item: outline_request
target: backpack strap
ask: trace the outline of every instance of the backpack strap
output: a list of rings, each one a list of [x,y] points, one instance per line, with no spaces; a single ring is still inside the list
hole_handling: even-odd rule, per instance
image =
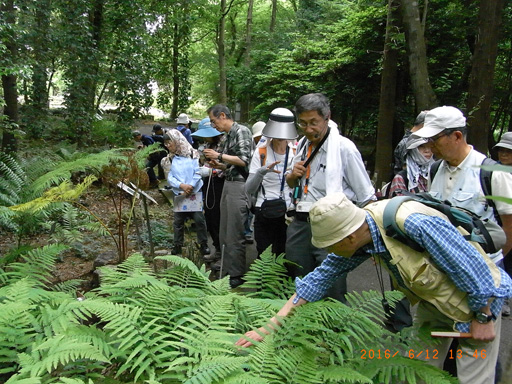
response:
[[[423,252],[424,250],[418,243],[413,240],[402,231],[399,227],[396,221],[396,215],[400,207],[404,202],[414,200],[413,196],[396,196],[389,200],[384,210],[383,217],[383,225],[386,232],[386,235],[405,244],[411,248],[419,252]]]
[[[484,196],[488,196],[492,195],[492,187],[491,180],[493,171],[480,168],[480,182],[481,186]],[[501,227],[502,224],[501,219],[497,211],[495,201],[491,199],[486,199],[488,204],[493,210],[494,216],[496,220]],[[481,164],[482,165],[493,165],[498,163],[492,159],[485,157]]]
[[[436,174],[441,164],[442,160],[437,160],[431,165],[430,170],[430,179],[431,183],[433,181]]]

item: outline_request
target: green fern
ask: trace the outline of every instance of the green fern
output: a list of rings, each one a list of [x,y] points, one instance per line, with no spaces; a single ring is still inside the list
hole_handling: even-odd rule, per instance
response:
[[[126,157],[123,153],[123,149],[115,149],[113,150],[105,151],[84,156],[71,161],[64,161],[51,171],[39,177],[32,183],[32,187],[35,192],[41,194],[47,189],[70,179],[74,172],[83,171],[88,171],[94,173],[99,174],[102,168],[115,160],[125,159]]]
[[[68,247],[60,244],[53,244],[29,251],[26,255],[22,256],[22,262],[16,262],[9,264],[9,270],[4,273],[4,277],[10,281],[26,278],[30,278],[37,282],[41,286],[49,282],[49,277],[55,262],[58,255]]]
[[[271,252],[271,248],[269,246],[251,266],[250,271],[244,276],[245,282],[242,287],[243,288],[256,290],[256,293],[250,295],[262,298],[277,298],[286,299],[292,295],[294,291],[294,286],[293,282],[287,273],[286,263],[291,263],[285,259],[283,254],[276,257]]]

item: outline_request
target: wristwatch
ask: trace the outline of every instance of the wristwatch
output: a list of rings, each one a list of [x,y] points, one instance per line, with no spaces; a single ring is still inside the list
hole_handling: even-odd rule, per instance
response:
[[[223,154],[221,153],[219,153],[218,158],[217,157],[218,161],[222,162],[222,160]]]
[[[478,323],[482,324],[486,324],[490,322],[492,320],[496,320],[496,318],[494,314],[488,315],[486,313],[482,312],[476,312],[475,314],[475,318]]]

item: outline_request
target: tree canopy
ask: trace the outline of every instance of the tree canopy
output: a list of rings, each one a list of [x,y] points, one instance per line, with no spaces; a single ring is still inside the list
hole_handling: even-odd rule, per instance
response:
[[[269,112],[276,107],[292,107],[299,96],[309,92],[323,92],[331,99],[333,117],[343,134],[370,145],[362,150],[364,156],[375,153],[380,101],[382,97],[392,97],[390,104],[395,109],[392,125],[378,140],[389,140],[392,148],[420,110],[438,105],[455,105],[473,120],[477,149],[484,150],[493,145],[497,136],[512,127],[511,78],[512,5],[502,0],[427,1],[281,0],[256,0],[249,2],[237,0],[168,0],[164,2],[107,0],[49,1],[10,0],[2,2],[0,29],[0,71],[2,75],[4,111],[2,147],[5,151],[19,124],[33,137],[47,134],[50,95],[63,95],[65,102],[64,114],[70,139],[86,145],[90,141],[95,115],[112,104],[119,119],[127,121],[145,114],[150,106],[155,106],[169,112],[172,119],[182,112],[188,112],[198,119],[205,116],[205,108],[217,102],[224,102],[237,112],[236,117],[247,124],[267,119]],[[385,50],[396,51],[396,74],[390,94],[381,95],[381,81]],[[12,100],[18,100],[22,114],[18,115]],[[392,19],[387,18],[389,6],[396,8]],[[388,149],[383,159],[392,159]]]

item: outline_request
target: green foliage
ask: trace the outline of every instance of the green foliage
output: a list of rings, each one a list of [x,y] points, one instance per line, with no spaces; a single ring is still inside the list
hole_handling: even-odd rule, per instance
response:
[[[282,320],[282,326],[252,348],[240,350],[233,343],[247,330],[264,324],[285,303],[277,295],[270,297],[282,283],[281,279],[268,279],[266,283],[276,287],[263,290],[262,299],[254,291],[249,295],[230,291],[227,278],[212,282],[204,268],[199,269],[190,261],[174,256],[160,257],[170,265],[157,275],[139,254],[134,254],[115,268],[101,267],[101,286],[78,299],[70,290],[51,291],[42,283],[51,274],[51,264],[62,247],[52,246],[29,253],[24,262],[14,266],[10,272],[0,271],[0,324],[0,373],[8,383],[52,383],[57,375],[61,383],[124,383],[133,382],[164,383],[351,383],[394,382],[400,380],[414,384],[420,378],[427,382],[446,383],[451,382],[446,374],[421,362],[396,356],[392,359],[361,359],[361,349],[406,350],[407,346],[397,336],[386,331],[379,322],[383,315],[380,292],[368,292],[358,295],[349,295],[350,306],[327,300],[298,307],[293,315]],[[278,277],[284,267],[282,258],[278,258],[272,263],[267,259],[247,276],[247,285],[260,284],[263,270]],[[393,302],[401,298],[401,294],[388,292],[388,301]]]

